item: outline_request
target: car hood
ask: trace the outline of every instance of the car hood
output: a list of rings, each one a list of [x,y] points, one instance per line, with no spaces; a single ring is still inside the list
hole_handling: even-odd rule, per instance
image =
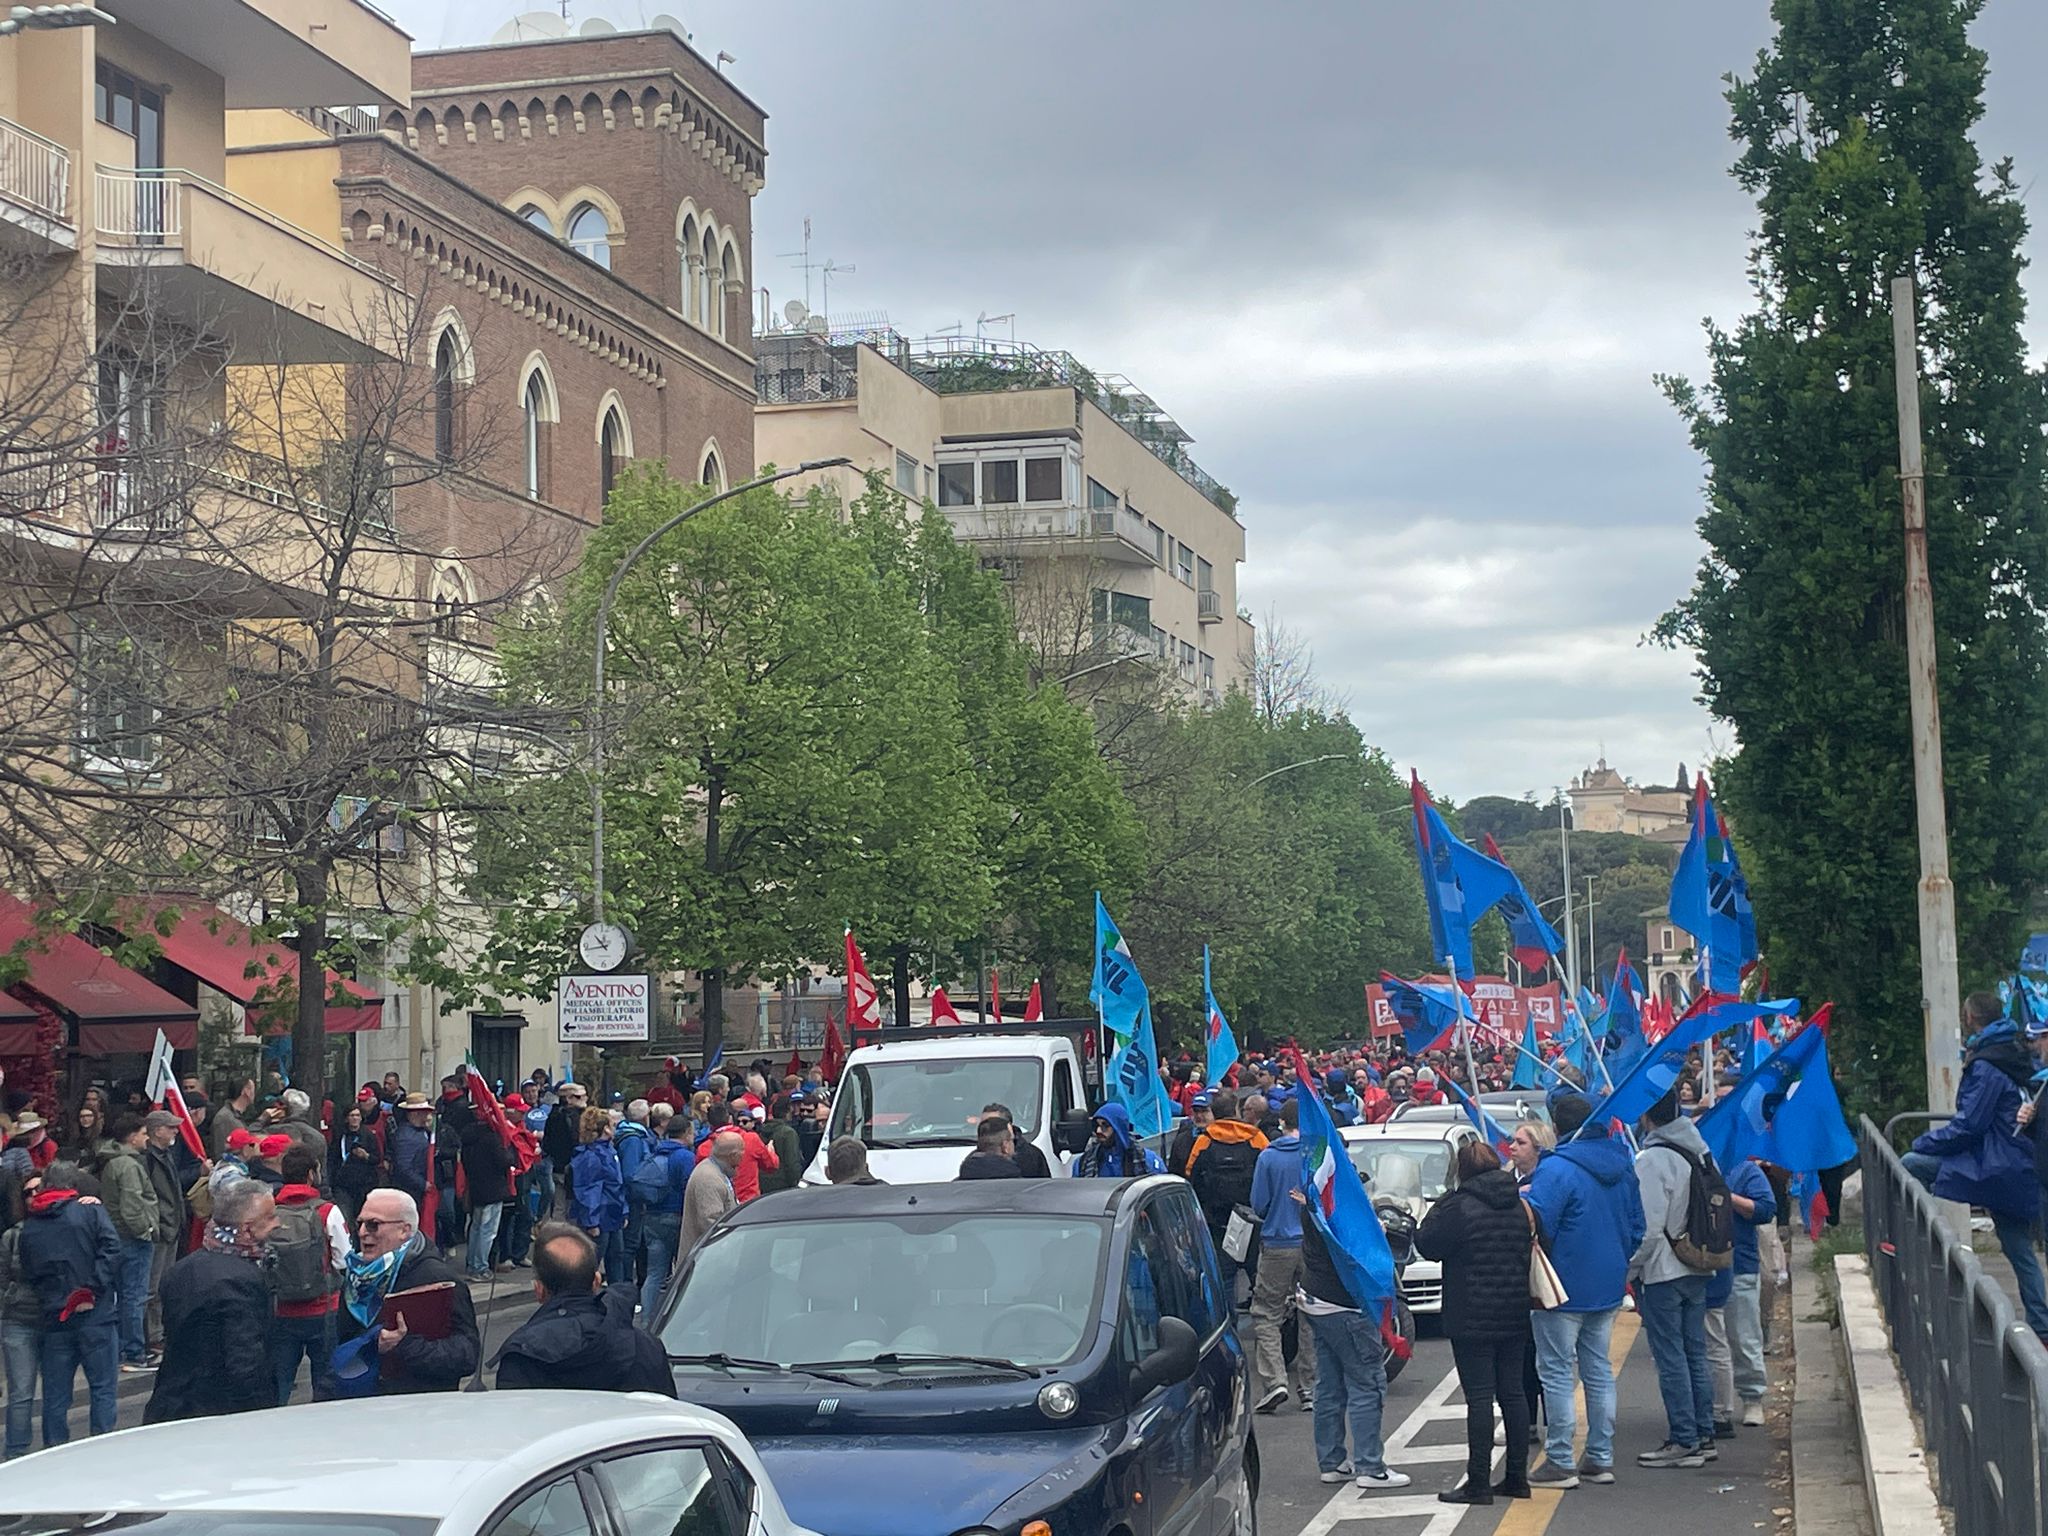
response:
[[[1036,1483],[1046,1483],[1045,1504],[1056,1505],[1104,1464],[1115,1426],[1082,1426],[1070,1429],[962,1437],[935,1434],[870,1436],[813,1435],[750,1437],[791,1517],[825,1536],[944,1536],[991,1521],[1000,1508]]]
[[[898,1149],[875,1147],[868,1150],[868,1169],[873,1176],[889,1184],[939,1183],[956,1181],[963,1161],[975,1148],[970,1140],[960,1144],[902,1148]],[[825,1184],[825,1152],[822,1146],[805,1175],[805,1183]]]

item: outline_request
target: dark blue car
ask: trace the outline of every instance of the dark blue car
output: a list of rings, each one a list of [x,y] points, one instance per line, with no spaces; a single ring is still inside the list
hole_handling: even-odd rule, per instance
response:
[[[701,1243],[671,1286],[658,1323],[681,1397],[730,1416],[758,1449],[794,1519],[829,1536],[1253,1536],[1258,1475],[1246,1357],[1229,1320],[1216,1255],[1192,1191],[1181,1179],[1158,1176],[1125,1181],[1052,1179],[795,1189],[745,1205]]]

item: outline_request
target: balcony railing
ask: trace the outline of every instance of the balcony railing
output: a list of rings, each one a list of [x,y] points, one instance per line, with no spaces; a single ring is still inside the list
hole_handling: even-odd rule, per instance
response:
[[[0,119],[0,196],[59,222],[69,223],[70,156],[66,148],[8,120]]]
[[[114,172],[101,168],[95,174],[95,228],[100,236],[118,241],[142,244],[163,244],[177,241],[182,236],[183,184],[178,176]]]
[[[1197,592],[1199,622],[1206,624],[1220,622],[1223,616],[1220,594],[1212,589],[1204,589]]]

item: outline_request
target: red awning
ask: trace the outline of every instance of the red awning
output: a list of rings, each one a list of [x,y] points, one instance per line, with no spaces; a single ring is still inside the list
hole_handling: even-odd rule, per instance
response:
[[[143,1040],[139,1046],[120,1045],[119,1049],[149,1050],[160,1026],[176,1048],[196,1046],[197,1010],[73,935],[38,931],[32,910],[10,894],[0,892],[0,951],[20,947],[28,972],[20,986],[77,1027],[79,1045],[92,1053],[91,1032],[112,1027],[128,1027]]]
[[[266,1011],[273,1021],[284,1012],[280,1001],[293,993],[296,976],[296,958],[283,944],[258,940],[247,926],[205,903],[178,904],[166,902],[151,908],[147,925],[161,947],[165,959],[249,1009],[248,1033],[258,1033]],[[330,998],[338,990],[355,1001],[326,1008],[325,1029],[330,1035],[379,1029],[381,1022],[381,1000],[377,995],[330,970],[325,973]],[[167,934],[157,919],[159,914],[173,909],[179,915]]]

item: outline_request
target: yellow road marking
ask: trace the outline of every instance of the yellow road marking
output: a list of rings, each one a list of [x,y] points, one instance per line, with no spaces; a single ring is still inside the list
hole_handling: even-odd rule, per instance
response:
[[[1563,1491],[1538,1489],[1529,1500],[1512,1501],[1496,1527],[1493,1536],[1544,1536],[1563,1499]],[[1640,1319],[1636,1313],[1624,1311],[1617,1315],[1610,1339],[1609,1360],[1618,1389],[1623,1367],[1641,1326]],[[1583,1386],[1575,1390],[1578,1430],[1575,1440],[1575,1450],[1582,1451],[1587,1420]]]

